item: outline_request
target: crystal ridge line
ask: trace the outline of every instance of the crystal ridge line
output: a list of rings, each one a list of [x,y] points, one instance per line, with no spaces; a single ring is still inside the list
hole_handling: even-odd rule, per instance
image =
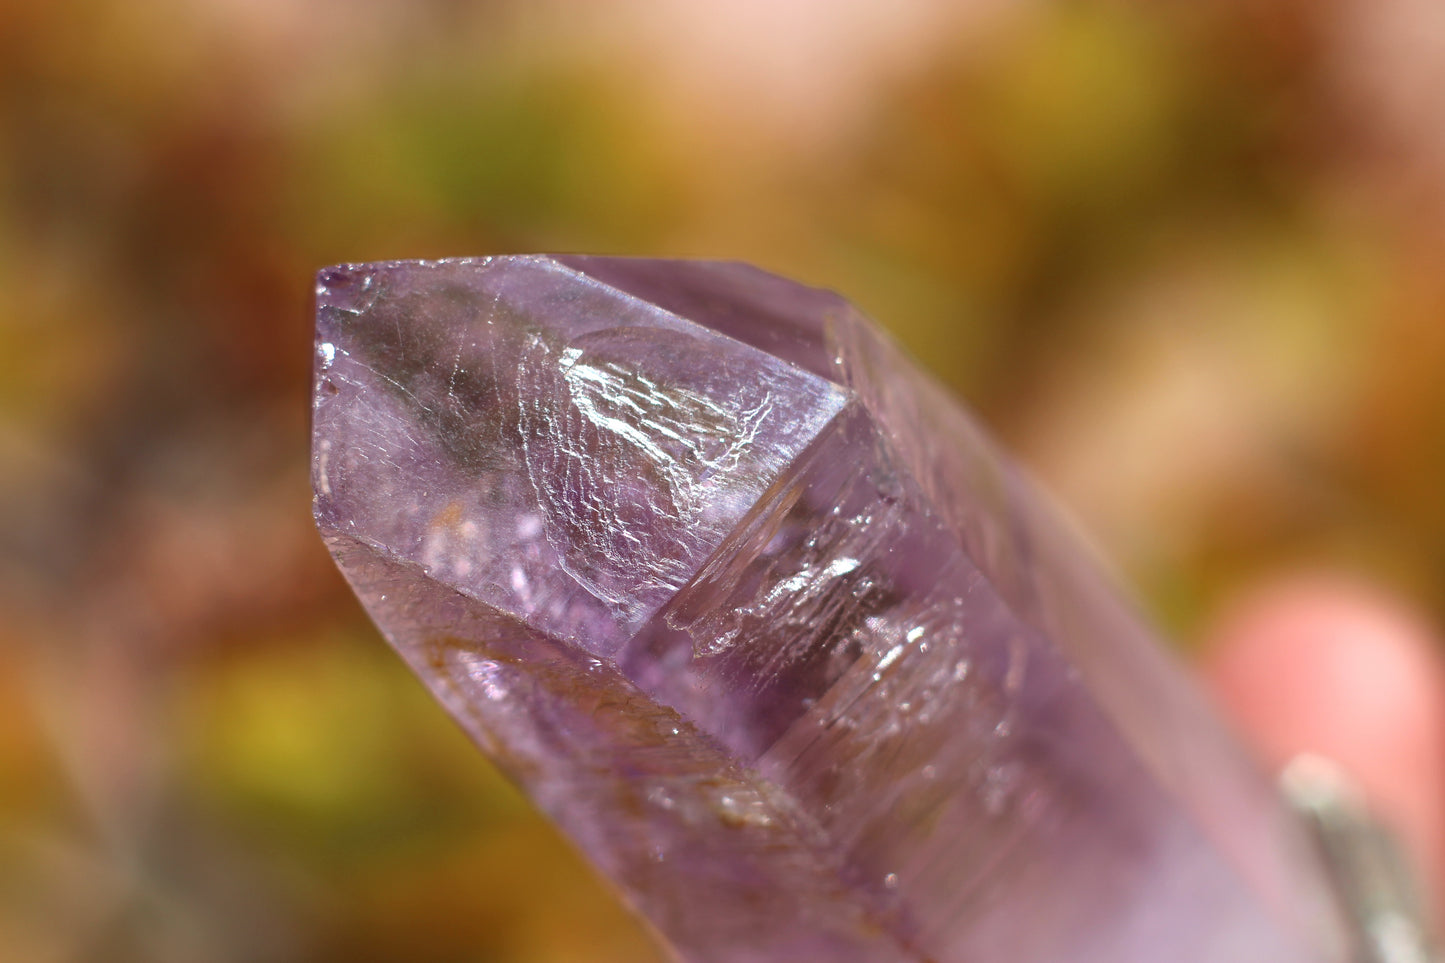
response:
[[[1308,841],[1169,658],[1023,476],[957,404],[844,299],[740,264],[558,256],[511,257],[338,266],[319,275],[313,470],[316,520],[339,566],[384,634],[480,745],[552,816],[679,957],[691,961],[1130,961],[1334,963],[1343,959],[1339,924]]]

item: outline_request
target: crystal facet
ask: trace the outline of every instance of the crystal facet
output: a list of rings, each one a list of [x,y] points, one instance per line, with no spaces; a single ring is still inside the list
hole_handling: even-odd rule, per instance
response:
[[[339,565],[386,636],[476,740],[575,841],[683,960],[728,962],[1011,963],[1330,963],[1341,959],[1338,924],[1307,841],[1189,684],[1034,491],[956,403],[843,299],[739,264],[522,256],[336,267],[320,274],[313,466],[316,519]]]

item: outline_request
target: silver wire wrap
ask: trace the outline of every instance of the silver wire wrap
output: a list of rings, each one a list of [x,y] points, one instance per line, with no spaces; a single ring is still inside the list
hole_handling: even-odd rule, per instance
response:
[[[1325,858],[1333,888],[1354,939],[1352,963],[1445,963],[1438,951],[1415,871],[1387,830],[1369,813],[1359,789],[1336,764],[1320,756],[1302,755],[1293,759],[1281,774],[1280,787],[1291,806],[1305,818]]]

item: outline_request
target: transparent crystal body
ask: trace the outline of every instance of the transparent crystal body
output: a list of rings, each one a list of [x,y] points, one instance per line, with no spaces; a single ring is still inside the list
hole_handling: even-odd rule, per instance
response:
[[[680,958],[693,962],[1330,963],[1343,959],[1337,923],[1310,845],[1174,664],[1024,478],[954,400],[843,299],[739,264],[524,256],[336,267],[319,275],[313,466],[316,520],[338,564],[385,635],[472,736],[571,837]]]

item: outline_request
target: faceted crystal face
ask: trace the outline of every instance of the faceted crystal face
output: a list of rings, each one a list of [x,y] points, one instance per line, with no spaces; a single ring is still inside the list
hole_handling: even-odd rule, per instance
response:
[[[1314,963],[1345,958],[1313,851],[1174,666],[1034,492],[956,404],[843,299],[738,264],[534,256],[336,267],[320,274],[313,459],[316,519],[338,563],[382,631],[474,738],[562,827],[683,960],[728,963],[784,961]]]

